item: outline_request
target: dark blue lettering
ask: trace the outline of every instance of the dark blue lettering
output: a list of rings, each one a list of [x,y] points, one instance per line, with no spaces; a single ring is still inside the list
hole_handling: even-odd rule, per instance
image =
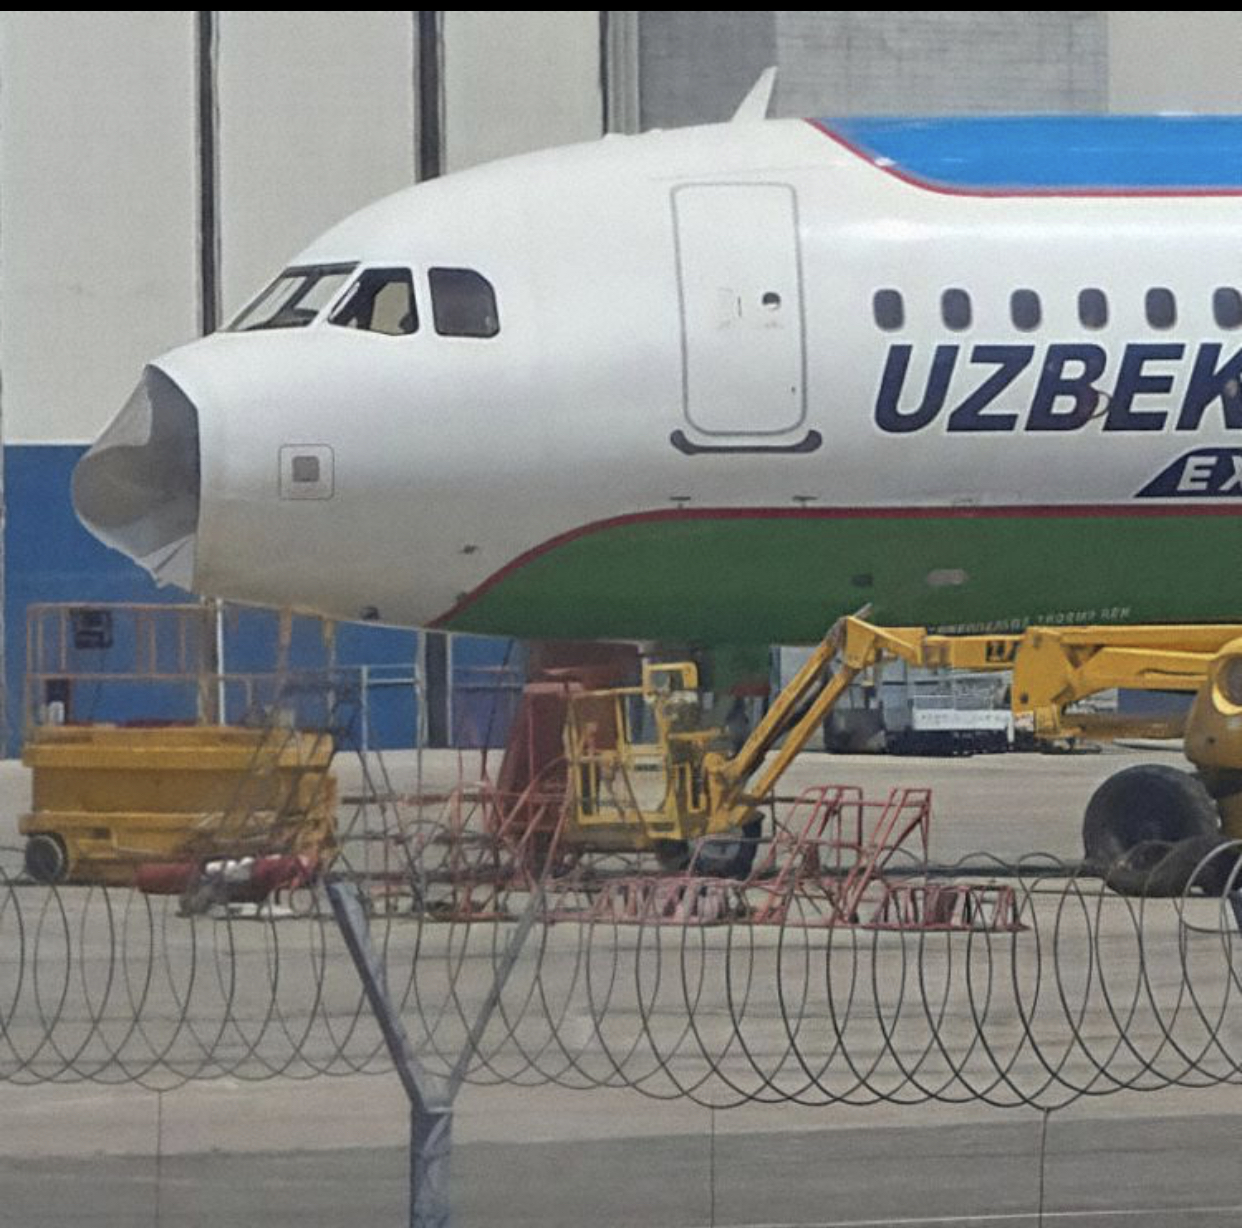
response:
[[[1242,448],[1203,448],[1188,453],[1175,460],[1138,492],[1138,498],[1242,498]]]
[[[902,410],[899,404],[913,348],[904,344],[890,347],[876,401],[875,422],[880,429],[890,433],[907,433],[920,430],[934,420],[944,405],[959,349],[956,345],[937,345],[922,402],[914,410]]]
[[[1026,425],[1026,431],[1064,431],[1080,429],[1096,412],[1101,399],[1100,394],[1092,385],[1104,372],[1108,356],[1102,346],[1087,344],[1051,344],[1048,350]],[[1059,410],[1055,408],[1057,400],[1063,397],[1073,398],[1073,406]],[[1081,373],[1070,376],[1066,374],[1065,367],[1071,363],[1081,364]]]
[[[1116,387],[1108,407],[1103,430],[1108,431],[1158,431],[1163,429],[1168,418],[1167,410],[1136,410],[1132,408],[1135,397],[1141,395],[1166,394],[1171,390],[1174,377],[1170,374],[1145,374],[1143,368],[1148,362],[1177,360],[1183,357],[1185,347],[1181,344],[1132,344],[1125,347]]]
[[[1019,418],[1017,412],[995,412],[988,414],[981,412],[1013,383],[1030,362],[1034,354],[1034,346],[978,345],[972,350],[970,360],[972,364],[996,364],[999,368],[951,412],[947,421],[947,430],[951,432],[982,432],[1013,431]]]
[[[1219,343],[1205,343],[1200,347],[1176,426],[1177,431],[1197,430],[1207,407],[1218,398],[1221,402],[1225,426],[1230,429],[1242,429],[1242,349],[1238,350],[1224,365],[1217,367],[1222,347]]]

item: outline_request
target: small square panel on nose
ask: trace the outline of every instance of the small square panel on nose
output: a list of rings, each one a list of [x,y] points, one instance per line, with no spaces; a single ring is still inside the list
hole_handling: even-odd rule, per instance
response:
[[[332,449],[327,445],[285,445],[280,448],[280,499],[285,500],[323,500],[332,498],[334,486],[334,461]]]
[[[320,462],[318,456],[308,455],[294,455],[292,459],[292,479],[294,483],[318,483],[320,479]]]

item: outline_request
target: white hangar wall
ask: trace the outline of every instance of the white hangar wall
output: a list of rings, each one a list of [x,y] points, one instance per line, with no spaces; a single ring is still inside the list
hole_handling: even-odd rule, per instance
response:
[[[200,47],[197,11],[59,12],[0,12],[0,385],[6,485],[4,641],[10,751],[19,727],[25,609],[31,602],[165,599],[132,564],[90,539],[74,518],[68,490],[73,464],[130,393],[146,360],[197,335],[201,329],[203,192],[216,199],[219,240],[213,264],[222,318],[227,319],[306,242],[351,210],[414,181],[420,145],[418,12],[411,11],[219,11],[206,74],[215,145],[210,184],[201,176]],[[594,12],[442,14],[441,82],[451,166],[601,133],[598,12]],[[410,662],[413,636],[367,628],[341,636],[342,660]],[[393,712],[371,713],[376,740],[409,741],[408,698],[391,692]],[[454,654],[465,669],[496,654],[496,646],[466,642]]]
[[[370,201],[409,185],[416,175],[415,29],[413,13],[392,11],[235,11],[220,11],[217,53],[221,287],[224,320],[230,318],[270,279],[282,262],[335,222]]]
[[[120,407],[147,356],[196,334],[195,247],[196,219],[193,24],[189,13],[137,12],[4,11],[0,16],[0,365],[6,442],[80,441],[87,438]]]
[[[128,396],[145,359],[197,335],[199,327],[199,216],[196,13],[192,11],[4,11],[0,13],[0,356],[6,443],[87,442]],[[307,241],[348,212],[415,180],[418,141],[416,12],[408,11],[235,11],[217,13],[215,81],[221,306],[226,319]],[[596,11],[448,12],[443,15],[442,79],[447,163],[451,169],[545,145],[588,139],[602,132],[599,69],[600,14]]]
[[[434,55],[420,55],[417,11],[219,11],[208,78],[216,148],[212,163],[219,227],[216,279],[225,318],[312,236],[351,209],[411,181],[432,138],[446,169],[616,130],[724,119],[767,64],[781,66],[777,113],[812,114],[908,111],[1242,109],[1242,13],[1105,11],[616,11],[444,11]],[[5,634],[8,695],[19,696],[24,608],[32,600],[144,599],[154,594],[136,569],[86,536],[73,517],[68,494],[71,465],[129,394],[146,359],[199,333],[202,311],[199,11],[7,11],[0,12],[0,408],[5,446]],[[419,115],[420,65],[431,64],[442,104],[435,116]],[[408,643],[389,649],[370,639],[367,651],[408,658]]]
[[[780,66],[773,113],[788,116],[1035,112],[1242,111],[1242,82],[1236,69],[1242,55],[1242,11],[737,11],[645,11],[615,16],[631,20],[633,90],[640,119],[632,127],[663,127],[725,119],[764,66]]]
[[[1115,112],[1145,112],[1165,110],[1242,113],[1242,11],[1108,11],[1108,108]]]
[[[600,63],[601,17],[600,11],[446,11],[444,15],[444,100],[446,161],[449,171],[525,151],[594,139],[602,133],[604,121]]]
[[[776,108],[783,114],[1032,108],[1130,111],[1158,109],[1242,110],[1242,12],[1043,11],[1039,12],[681,11],[446,11],[442,18],[445,163],[451,169],[530,148],[593,137],[604,125],[600,72],[638,97],[644,126],[726,117],[763,65],[781,64]],[[8,11],[0,13],[0,349],[5,440],[10,443],[83,442],[94,435],[126,395],[144,358],[194,335],[198,327],[195,13],[191,11]],[[336,217],[413,179],[418,149],[416,13],[408,11],[220,11],[216,82],[222,309],[227,316],[291,253]],[[602,23],[615,52],[601,65]],[[637,47],[616,49],[628,24]]]

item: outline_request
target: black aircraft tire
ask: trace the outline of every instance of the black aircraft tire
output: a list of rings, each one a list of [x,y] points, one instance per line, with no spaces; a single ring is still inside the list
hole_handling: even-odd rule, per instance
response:
[[[1103,875],[1109,886],[1121,894],[1137,896],[1178,896],[1194,885],[1209,894],[1220,894],[1235,860],[1225,853],[1209,859],[1212,850],[1223,842],[1217,809],[1200,780],[1190,773],[1167,765],[1139,765],[1120,771],[1101,784],[1088,803],[1083,826],[1084,851],[1088,865]]]
[[[63,839],[55,833],[36,833],[28,838],[25,849],[24,862],[26,873],[35,881],[42,884],[54,884],[63,880],[68,870],[68,856]]]

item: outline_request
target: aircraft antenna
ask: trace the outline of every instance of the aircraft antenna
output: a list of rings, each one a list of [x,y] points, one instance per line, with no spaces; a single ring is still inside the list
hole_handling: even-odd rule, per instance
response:
[[[752,122],[767,119],[776,81],[777,66],[770,66],[762,72],[732,116],[731,122]]]

